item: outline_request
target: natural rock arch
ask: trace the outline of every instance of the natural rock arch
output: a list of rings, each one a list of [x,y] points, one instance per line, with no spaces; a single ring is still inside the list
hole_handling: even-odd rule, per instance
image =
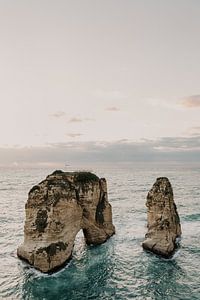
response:
[[[19,257],[26,260],[32,265],[43,272],[51,272],[61,267],[71,257],[74,243],[77,234],[82,228],[87,244],[100,244],[104,242],[115,233],[115,229],[112,223],[112,211],[111,206],[108,201],[106,179],[100,179],[95,175],[89,172],[68,172],[56,171],[30,190],[28,199],[25,207],[26,213],[26,217],[24,229],[24,243],[16,250]]]

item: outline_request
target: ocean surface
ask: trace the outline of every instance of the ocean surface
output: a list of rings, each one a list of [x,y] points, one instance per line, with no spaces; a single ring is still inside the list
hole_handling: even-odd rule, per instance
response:
[[[113,221],[116,227],[116,234],[105,243],[99,246],[86,246],[81,232],[77,235],[72,260],[64,269],[52,275],[45,275],[35,270],[25,263],[19,260],[16,255],[16,249],[23,240],[23,229],[25,212],[24,207],[29,189],[46,177],[54,169],[1,169],[0,176],[0,299],[71,299],[142,299],[153,299],[157,300],[170,299],[186,299],[191,300],[200,299],[200,165],[162,164],[142,164],[110,165],[104,166],[99,164],[95,166],[85,166],[84,169],[89,169],[98,175],[107,179],[109,196],[109,200],[112,205],[113,215]],[[146,230],[146,209],[145,204],[148,191],[159,176],[167,176],[172,184],[175,198],[182,225],[182,235],[181,246],[172,259],[167,260],[143,251],[141,246]]]

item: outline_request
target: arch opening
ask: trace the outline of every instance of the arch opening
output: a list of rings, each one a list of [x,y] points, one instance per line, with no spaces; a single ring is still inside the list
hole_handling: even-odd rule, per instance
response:
[[[83,234],[83,229],[80,229],[75,238],[74,243],[73,249],[72,252],[72,256],[76,258],[78,260],[80,260],[84,255],[86,250],[86,246],[87,246],[85,241],[84,232]]]

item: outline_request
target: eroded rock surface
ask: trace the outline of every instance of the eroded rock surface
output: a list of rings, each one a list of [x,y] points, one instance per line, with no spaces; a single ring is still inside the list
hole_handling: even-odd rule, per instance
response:
[[[82,228],[87,244],[101,244],[114,234],[115,230],[112,220],[112,213],[111,206],[108,201],[106,179],[100,179],[95,175],[89,172],[68,172],[56,171],[50,175],[43,181],[30,190],[27,202],[25,207],[26,213],[26,217],[24,229],[24,243],[18,248],[17,253],[19,257],[26,260],[32,265],[43,272],[51,272],[57,269],[66,263],[71,256],[76,235]]]
[[[147,225],[148,231],[145,236],[145,240],[142,244],[143,248],[165,257],[167,258],[172,255],[176,247],[176,239],[181,236],[181,230],[180,221],[176,206],[174,202],[173,195],[173,190],[168,178],[162,177],[157,179],[151,190],[149,192],[147,196],[147,200],[146,205],[148,209],[147,214]]]

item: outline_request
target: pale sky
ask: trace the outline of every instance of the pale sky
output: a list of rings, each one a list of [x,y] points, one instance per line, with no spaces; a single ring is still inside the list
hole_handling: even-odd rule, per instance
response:
[[[199,142],[200,130],[200,0],[192,0],[73,0],[0,0],[0,37],[1,41],[0,56],[0,148],[41,147],[64,145],[69,146],[71,142],[80,145],[94,145],[94,143],[116,143],[123,140],[127,143],[145,143],[154,140],[156,149],[163,149],[162,141],[168,138],[168,142],[178,139],[180,148],[188,147],[191,151],[191,138]],[[199,150],[199,145],[193,150]]]

